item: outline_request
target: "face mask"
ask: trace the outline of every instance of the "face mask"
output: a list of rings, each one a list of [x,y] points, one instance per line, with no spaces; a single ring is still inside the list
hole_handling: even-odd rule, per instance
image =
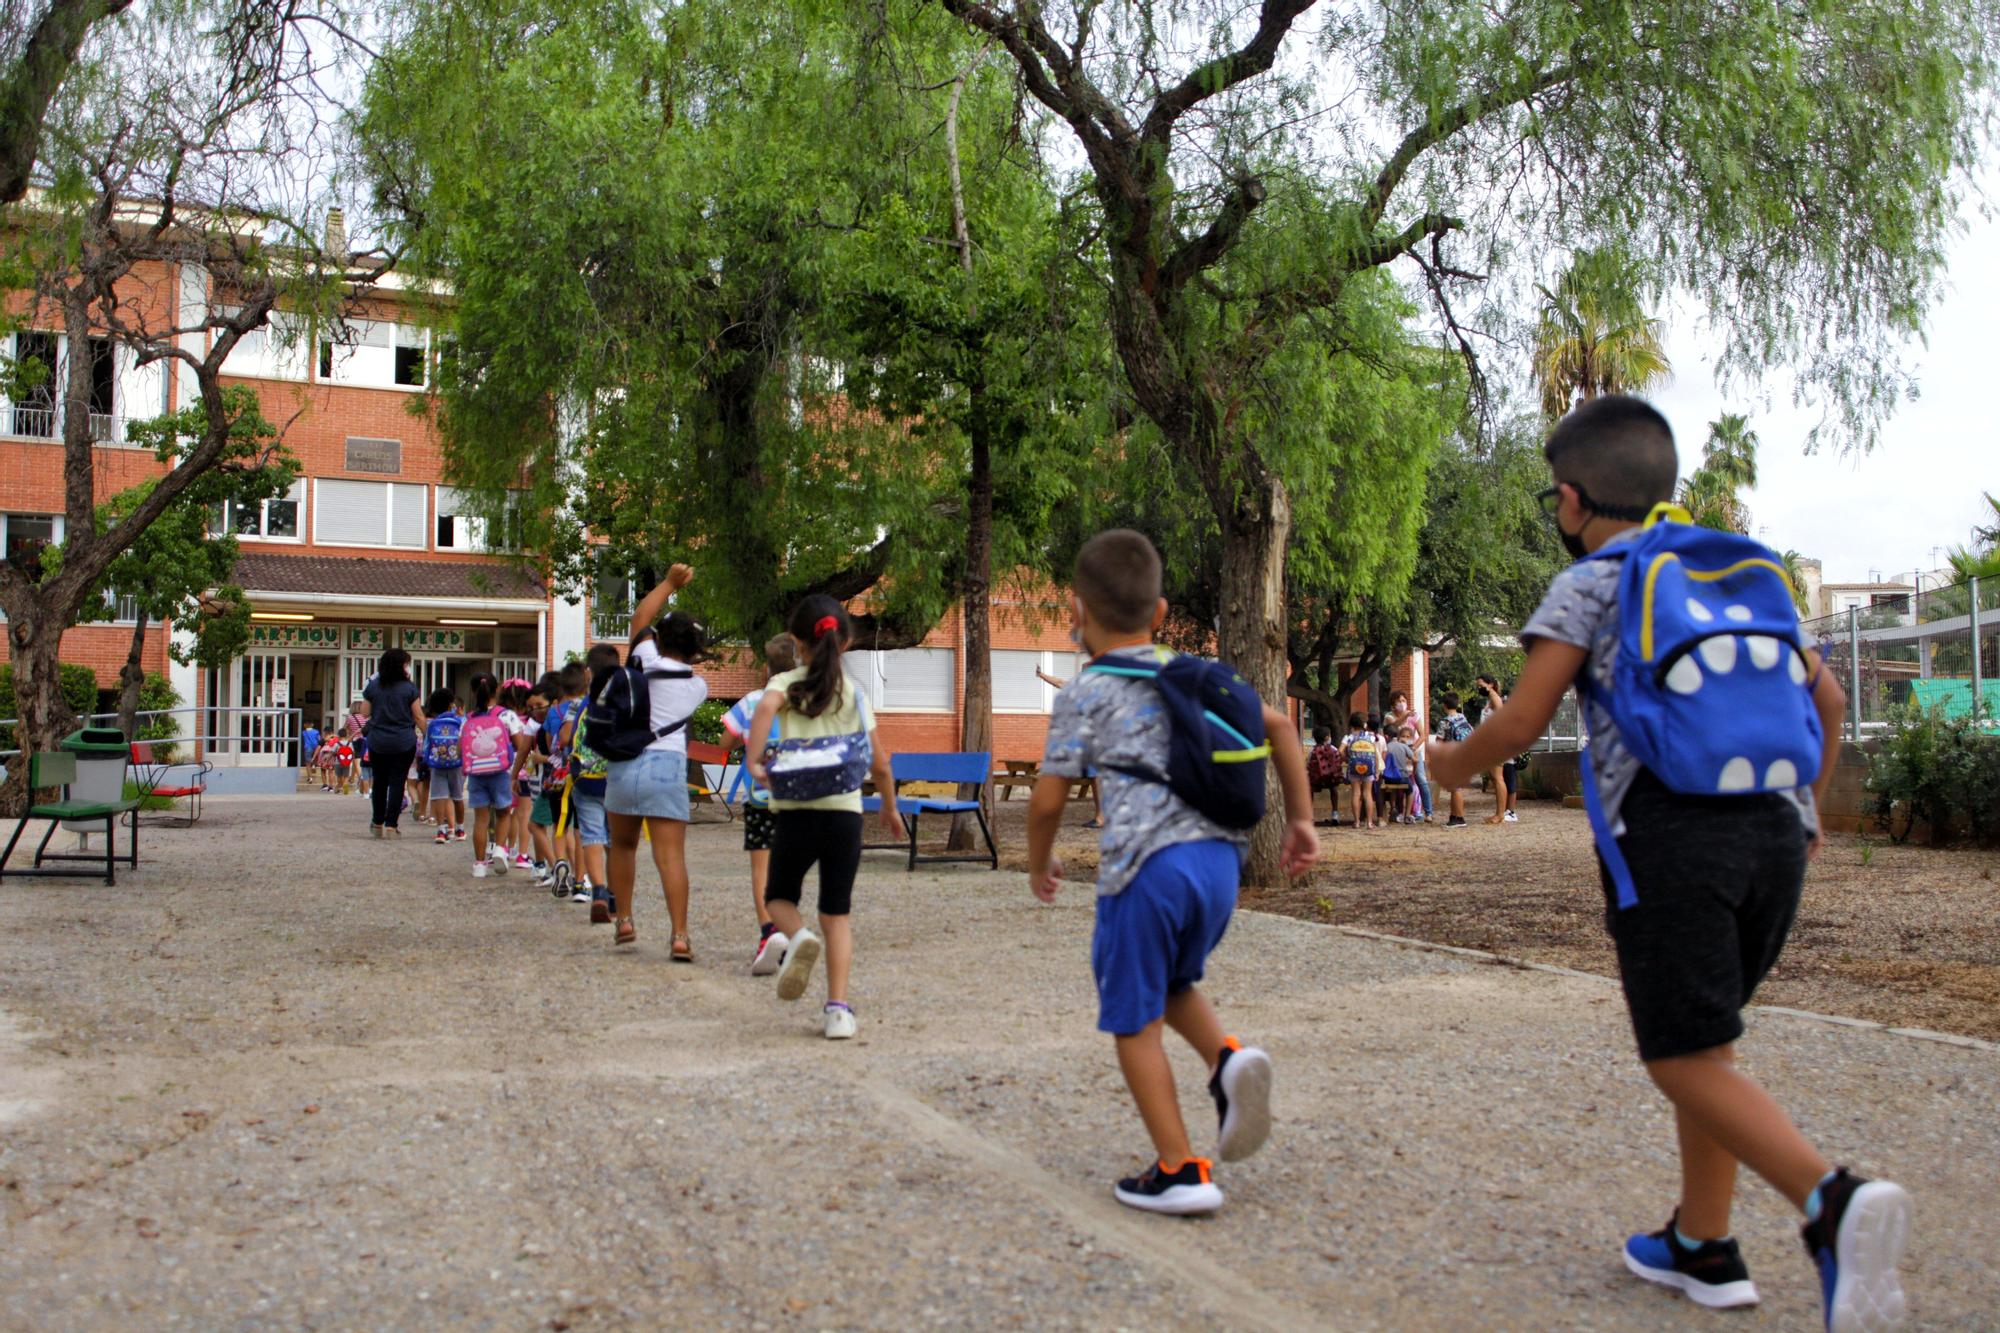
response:
[[[1562,528],[1559,519],[1551,517],[1551,521],[1557,529],[1562,546],[1573,559],[1582,559],[1588,552],[1581,535],[1581,529],[1574,534]]]

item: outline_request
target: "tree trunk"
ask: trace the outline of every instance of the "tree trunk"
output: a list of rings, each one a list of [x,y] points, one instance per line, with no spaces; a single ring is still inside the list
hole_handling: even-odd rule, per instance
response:
[[[120,692],[118,710],[120,728],[128,745],[137,739],[138,725],[137,716],[144,679],[142,656],[148,622],[145,610],[141,608],[137,615],[127,657],[120,674]]]
[[[1289,501],[1281,480],[1267,472],[1246,481],[1237,500],[1222,517],[1221,608],[1218,645],[1221,656],[1247,678],[1271,707],[1283,710],[1287,692],[1284,559],[1292,523]],[[1267,816],[1254,831],[1243,883],[1252,887],[1281,884],[1278,855],[1283,824],[1282,800],[1274,766],[1268,766]]]
[[[61,696],[59,659],[60,628],[32,617],[23,618],[17,612],[10,617],[17,719],[14,738],[20,754],[9,761],[6,787],[0,790],[0,802],[10,816],[18,817],[28,801],[29,756],[54,750],[67,720],[67,709]]]
[[[988,426],[980,415],[979,390],[975,383],[971,417],[966,556],[962,587],[965,650],[964,673],[965,690],[961,749],[968,752],[992,751],[991,560],[992,555],[993,487]],[[949,847],[955,851],[975,850],[975,820],[958,815],[953,822]],[[974,788],[961,784],[957,799],[972,800]],[[982,798],[991,820],[991,792],[988,786]]]

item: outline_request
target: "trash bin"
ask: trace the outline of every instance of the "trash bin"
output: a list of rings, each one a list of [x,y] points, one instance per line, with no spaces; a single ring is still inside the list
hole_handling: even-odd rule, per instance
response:
[[[122,800],[129,749],[122,732],[116,728],[84,727],[60,741],[61,748],[76,756],[76,778],[70,790],[72,800],[96,804]],[[66,821],[65,828],[83,834],[103,829],[99,821]]]

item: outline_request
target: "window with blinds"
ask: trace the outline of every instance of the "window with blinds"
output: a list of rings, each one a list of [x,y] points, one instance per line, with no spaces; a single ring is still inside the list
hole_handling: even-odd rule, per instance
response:
[[[1041,713],[1046,709],[1048,688],[1036,674],[1044,666],[1044,654],[1037,651],[1009,650],[994,650],[992,654],[993,708],[999,712]]]
[[[423,548],[427,543],[427,488],[418,484],[374,482],[321,478],[314,483],[316,502],[314,537],[315,543]]]

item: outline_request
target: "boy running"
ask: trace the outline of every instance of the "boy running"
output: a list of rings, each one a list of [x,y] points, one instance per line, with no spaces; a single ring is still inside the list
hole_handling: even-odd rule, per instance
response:
[[[1816,806],[1833,774],[1839,743],[1829,742],[1812,788],[1692,795],[1671,790],[1635,758],[1607,705],[1620,644],[1622,560],[1585,558],[1637,537],[1653,507],[1671,499],[1678,474],[1674,442],[1666,419],[1638,399],[1613,395],[1587,402],[1558,423],[1544,447],[1556,484],[1543,494],[1566,546],[1580,561],[1561,573],[1522,633],[1527,659],[1510,701],[1463,743],[1435,742],[1430,762],[1440,781],[1454,787],[1522,750],[1540,735],[1571,684],[1582,685],[1599,813],[1628,869],[1634,894],[1623,904],[1600,854],[1608,922],[1641,1061],[1674,1108],[1681,1160],[1680,1202],[1664,1229],[1627,1240],[1623,1260],[1637,1276],[1676,1288],[1710,1308],[1755,1304],[1758,1298],[1729,1226],[1738,1163],[1764,1177],[1805,1215],[1802,1236],[1822,1279],[1827,1327],[1837,1333],[1890,1327],[1901,1320],[1904,1299],[1894,1270],[1908,1227],[1908,1198],[1900,1187],[1833,1169],[1766,1090],[1734,1065],[1734,1045],[1745,1030],[1740,1012],[1779,955],[1797,909],[1807,862],[1821,846]],[[1808,652],[1793,679],[1811,683],[1811,701],[1827,737],[1838,738],[1844,691]]]
[[[1119,1063],[1154,1146],[1157,1161],[1116,1185],[1115,1198],[1136,1209],[1173,1214],[1211,1213],[1224,1202],[1208,1159],[1194,1156],[1162,1038],[1163,1023],[1182,1035],[1210,1066],[1209,1090],[1221,1115],[1217,1156],[1231,1162],[1253,1154],[1269,1136],[1271,1063],[1265,1052],[1228,1037],[1197,983],[1234,910],[1247,834],[1217,825],[1182,801],[1166,785],[1130,776],[1129,769],[1165,772],[1171,737],[1156,686],[1147,680],[1084,671],[1056,697],[1046,753],[1029,809],[1029,881],[1037,898],[1052,904],[1063,872],[1053,847],[1073,779],[1091,765],[1099,772],[1105,813],[1091,960],[1100,998],[1099,1029],[1114,1036]],[[1171,656],[1152,641],[1165,616],[1159,555],[1143,534],[1113,529],[1090,539],[1077,557],[1071,604],[1078,639],[1093,657],[1133,657],[1148,665]],[[1285,798],[1284,869],[1294,875],[1310,867],[1318,852],[1311,796],[1297,734],[1288,719],[1266,706],[1263,717]]]

